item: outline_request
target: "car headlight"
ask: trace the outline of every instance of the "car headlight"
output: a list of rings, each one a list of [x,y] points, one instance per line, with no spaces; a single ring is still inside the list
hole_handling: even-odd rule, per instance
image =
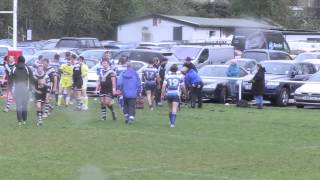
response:
[[[211,89],[215,89],[217,85],[218,84],[208,84],[203,86],[205,87],[203,88]]]
[[[301,95],[303,93],[298,89],[293,93],[296,95]]]
[[[265,85],[270,86],[277,86],[281,83],[279,82],[267,82],[267,84]]]

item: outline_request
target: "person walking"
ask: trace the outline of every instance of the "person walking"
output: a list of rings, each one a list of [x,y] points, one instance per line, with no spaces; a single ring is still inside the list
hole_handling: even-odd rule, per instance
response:
[[[3,112],[9,112],[11,107],[12,102],[13,104],[13,100],[12,85],[10,81],[9,81],[11,77],[13,68],[15,67],[15,61],[13,56],[5,56],[4,61],[4,66],[5,72],[2,83],[3,86],[6,80],[7,82],[7,86],[5,95],[6,99],[6,104],[4,110],[3,108]]]
[[[110,111],[111,111],[113,120],[116,120],[116,116],[113,107],[112,103],[113,105],[112,99],[116,92],[116,76],[115,72],[111,69],[111,66],[109,61],[110,60],[105,57],[104,56],[101,63],[102,67],[100,70],[99,75],[99,79],[97,83],[96,92],[100,96],[101,112],[101,120],[105,121],[107,118],[107,106]]]
[[[29,91],[32,89],[34,80],[33,78],[33,74],[31,70],[28,66],[25,65],[25,59],[22,55],[18,58],[18,62],[14,68],[13,67],[11,78],[10,76],[10,81],[13,87],[13,93],[16,100],[16,111],[17,115],[18,125],[25,124],[27,120],[28,103],[29,99]]]
[[[49,87],[47,83],[50,78],[47,73],[46,73],[43,65],[39,64],[38,64],[37,68],[34,73],[34,82],[35,90],[34,88],[35,96],[35,106],[37,114],[37,126],[42,126],[44,116],[43,109],[45,109],[45,113],[47,113],[47,104],[46,104],[48,96],[46,95],[51,93],[47,91]]]
[[[240,75],[240,68],[237,64],[236,60],[232,60],[230,65],[229,66],[226,71],[226,75],[229,77],[234,78],[238,78]],[[233,79],[229,79],[231,80],[228,80],[230,87],[230,92],[232,100],[232,103],[236,103],[237,102],[237,98],[236,89],[237,80]]]
[[[183,66],[182,71],[185,75],[184,82],[186,87],[190,92],[188,93],[190,97],[191,104],[191,108],[195,108],[196,104],[197,102],[198,104],[198,108],[202,108],[202,94],[203,82],[201,78],[197,73],[196,71],[191,68],[186,67],[188,66]]]
[[[148,66],[142,71],[142,78],[144,82],[144,89],[146,93],[147,100],[149,107],[149,111],[153,111],[153,104],[155,92],[158,86],[160,85],[159,81],[160,79],[159,74],[157,68],[154,67],[154,59],[148,62]],[[158,88],[159,90],[159,87]]]
[[[255,98],[258,110],[259,109],[263,109],[263,97],[265,86],[265,71],[264,66],[263,68],[261,64],[257,64],[257,72],[254,76],[252,80],[249,82],[252,82],[252,92]]]
[[[159,85],[156,91],[155,97],[155,101],[157,106],[162,106],[161,99],[161,89],[163,85],[164,79],[165,81],[166,67],[167,62],[168,64],[168,59],[166,58],[164,58],[160,60],[159,73],[160,80]]]
[[[136,98],[140,95],[141,91],[141,81],[139,76],[134,70],[132,67],[131,62],[127,63],[127,69],[120,75],[119,84],[119,88],[123,96],[124,101],[124,105],[123,112],[126,120],[125,121],[126,124],[132,124],[135,119],[135,114],[136,106],[135,108],[136,102]]]
[[[165,94],[168,101],[169,111],[169,118],[170,126],[171,128],[175,127],[176,123],[176,115],[180,101],[181,89],[185,94],[185,88],[183,84],[183,80],[182,76],[177,74],[178,68],[177,64],[173,64],[170,68],[171,73],[167,75],[162,87],[161,99],[164,99]]]

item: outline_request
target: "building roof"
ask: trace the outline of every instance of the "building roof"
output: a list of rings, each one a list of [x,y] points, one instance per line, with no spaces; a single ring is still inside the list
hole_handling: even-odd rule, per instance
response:
[[[281,27],[274,25],[262,20],[255,20],[240,18],[206,18],[202,17],[182,16],[175,16],[158,14],[154,14],[152,15],[140,17],[126,21],[121,22],[117,25],[122,25],[132,23],[134,22],[151,18],[160,18],[191,26],[196,27],[208,28],[223,27],[230,27],[235,28],[233,27],[244,28],[251,28],[272,29],[281,29]]]

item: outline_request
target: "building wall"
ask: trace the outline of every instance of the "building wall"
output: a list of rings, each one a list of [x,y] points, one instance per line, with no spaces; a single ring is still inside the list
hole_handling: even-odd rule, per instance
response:
[[[134,22],[118,26],[117,33],[117,41],[137,42],[142,41],[148,41],[143,38],[143,31],[151,36],[149,40],[154,42],[161,41],[167,41],[173,40],[173,27],[182,27],[182,39],[185,40],[200,40],[198,39],[205,40],[210,39],[210,31],[215,31],[214,35],[216,38],[220,37],[220,33],[220,28],[212,28],[214,29],[206,28],[195,28],[195,27],[182,24],[158,18],[155,21],[152,17],[148,19]]]

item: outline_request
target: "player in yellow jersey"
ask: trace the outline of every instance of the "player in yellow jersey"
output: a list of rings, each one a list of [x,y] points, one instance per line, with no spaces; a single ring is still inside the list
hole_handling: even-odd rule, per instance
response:
[[[70,100],[71,90],[73,82],[72,83],[73,69],[73,60],[76,59],[76,55],[72,55],[70,59],[69,57],[66,64],[62,64],[59,69],[61,77],[60,80],[59,89],[58,106],[61,106],[62,100],[64,98],[64,94],[66,95],[65,100],[65,104],[67,107],[70,103]]]
[[[87,89],[88,73],[89,69],[87,65],[85,64],[85,60],[83,56],[79,56],[79,58],[78,58],[81,65],[81,74],[83,81],[82,89],[81,94],[81,95],[83,99],[83,103],[82,110],[88,110],[88,102]]]

